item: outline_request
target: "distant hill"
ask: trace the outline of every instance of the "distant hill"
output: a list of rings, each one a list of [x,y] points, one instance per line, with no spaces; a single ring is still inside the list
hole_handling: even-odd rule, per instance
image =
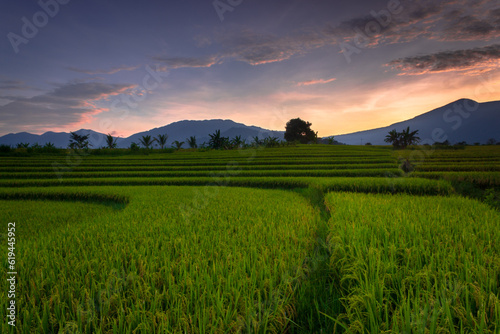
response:
[[[422,114],[411,119],[384,127],[370,130],[334,136],[335,140],[341,143],[357,145],[369,142],[375,145],[388,145],[384,141],[386,134],[393,129],[400,131],[409,126],[413,130],[418,130],[423,143],[431,144],[437,141],[447,141],[454,143],[465,141],[469,144],[478,142],[484,144],[488,139],[493,138],[500,142],[500,101],[480,103],[467,99],[462,99],[447,105]],[[161,134],[168,134],[167,147],[170,147],[173,141],[184,141],[191,136],[195,136],[199,145],[210,140],[209,135],[220,129],[222,136],[233,138],[239,135],[248,142],[252,141],[253,137],[257,136],[262,139],[269,136],[277,137],[282,141],[285,131],[274,131],[247,125],[229,120],[215,119],[213,120],[198,120],[194,121],[186,120],[172,123],[168,125],[132,135],[126,138],[117,138],[118,147],[125,148],[130,147],[132,142],[139,143],[139,139],[146,134],[155,137]],[[7,144],[15,147],[18,143],[26,143],[43,145],[49,141],[57,147],[67,148],[69,141],[70,133],[62,133],[48,132],[41,135],[36,135],[25,132],[0,136],[0,144]],[[93,148],[105,146],[105,134],[89,130],[82,129],[75,132],[79,134],[90,134],[90,142]],[[323,142],[327,142],[328,137],[324,137]],[[186,142],[183,147],[188,147]]]
[[[216,120],[184,121],[175,122],[165,126],[138,133],[125,138],[118,138],[117,142],[118,147],[125,148],[130,147],[132,142],[139,143],[140,138],[145,135],[149,135],[155,137],[160,134],[168,134],[167,147],[170,147],[173,141],[184,141],[191,136],[195,136],[199,145],[210,140],[209,134],[213,133],[217,130],[221,130],[221,136],[232,138],[239,135],[248,142],[252,141],[253,137],[257,136],[261,139],[270,136],[278,137],[283,140],[284,131],[273,131],[253,126],[249,126],[229,120],[214,119]],[[70,133],[60,133],[48,132],[41,135],[36,135],[25,132],[20,133],[10,134],[0,137],[0,144],[10,145],[14,147],[19,143],[30,143],[31,145],[37,143],[43,146],[46,142],[51,142],[57,147],[66,148],[69,143]],[[91,130],[82,129],[75,132],[82,135],[90,134],[90,143],[94,149],[105,145],[106,134],[96,132]],[[183,147],[188,148],[187,142]]]
[[[284,131],[273,131],[253,126],[249,126],[229,120],[216,119],[212,120],[186,120],[172,123],[162,127],[135,134],[127,138],[118,141],[119,147],[129,147],[132,142],[139,143],[139,139],[146,134],[155,137],[160,134],[168,134],[167,146],[169,147],[173,141],[184,141],[191,136],[195,136],[199,145],[210,140],[209,135],[220,129],[222,136],[232,138],[239,135],[248,142],[251,142],[253,137],[257,136],[261,139],[265,137],[272,136],[283,139]],[[187,142],[183,147],[188,148]]]
[[[32,134],[25,132],[13,134],[8,134],[4,136],[0,137],[0,144],[10,145],[15,148],[18,143],[28,143],[32,145],[37,143],[42,146],[49,142],[53,144],[57,147],[64,148],[68,147],[69,142],[70,138],[70,134],[63,132],[58,133],[54,132],[47,132],[41,135]],[[89,140],[94,146],[95,148],[97,143],[102,143],[101,146],[105,144],[105,135],[101,133],[96,132],[92,130],[84,129],[79,130],[74,132],[80,135],[85,135],[90,134]]]
[[[334,136],[335,140],[352,145],[359,145],[369,142],[375,145],[388,145],[383,141],[388,132],[394,129],[400,131],[409,126],[411,130],[419,130],[418,136],[422,139],[423,144],[427,143],[431,144],[437,141],[441,142],[447,140],[452,144],[464,141],[470,144],[478,142],[482,144],[486,143],[488,139],[493,138],[500,142],[500,101],[480,103],[467,99],[461,99],[452,103],[425,113],[408,120],[380,128],[352,133]]]

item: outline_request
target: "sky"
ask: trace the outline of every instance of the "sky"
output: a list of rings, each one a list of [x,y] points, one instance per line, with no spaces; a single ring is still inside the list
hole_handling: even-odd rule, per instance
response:
[[[68,132],[83,128],[122,137],[183,120],[227,119],[272,130],[284,130],[287,121],[298,117],[312,123],[312,129],[322,136],[342,134],[385,126],[405,120],[462,98],[469,98],[479,102],[500,100],[500,5],[499,1],[469,0],[353,0],[349,1],[319,0],[177,0],[173,1],[157,0],[131,1],[127,0],[34,0],[30,1],[1,1],[0,7],[0,136],[24,131],[40,135],[47,131]]]

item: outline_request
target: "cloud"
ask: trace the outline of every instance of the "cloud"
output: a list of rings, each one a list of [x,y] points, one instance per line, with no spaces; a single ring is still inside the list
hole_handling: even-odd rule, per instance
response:
[[[282,61],[289,59],[295,55],[302,54],[309,50],[325,45],[325,41],[319,35],[311,33],[297,34],[293,36],[278,36],[270,34],[261,34],[253,32],[249,30],[246,30],[235,33],[222,35],[216,40],[222,45],[224,57],[242,61],[252,65],[258,65]]]
[[[151,58],[166,65],[168,70],[168,68],[175,69],[189,67],[195,68],[210,67],[218,63],[220,58],[216,56],[207,56],[198,58],[192,57],[174,57],[156,56]]]
[[[11,132],[13,128],[21,129],[25,128],[42,130],[53,129],[59,127],[70,125],[74,125],[86,120],[91,116],[106,110],[107,109],[97,107],[96,103],[107,99],[110,97],[123,93],[135,87],[134,85],[124,84],[109,84],[94,82],[86,83],[71,83],[57,87],[54,91],[28,98],[13,97],[14,101],[0,107],[0,113],[2,116],[0,123],[0,132]]]
[[[335,25],[329,24],[325,26],[323,30],[324,34],[339,42],[339,41],[362,44],[363,47],[373,47],[390,44],[414,41],[419,38],[424,38],[442,41],[456,41],[491,40],[500,36],[500,9],[490,1],[464,0],[418,1],[402,0],[400,13],[387,16],[389,12],[385,7],[368,11],[366,15],[347,19]]]
[[[217,43],[222,50],[217,54],[209,56],[195,57],[180,57],[158,56],[152,57],[153,60],[162,62],[169,68],[173,69],[187,67],[195,68],[208,67],[230,60],[235,60],[245,62],[251,65],[259,65],[283,61],[288,59],[295,55],[303,54],[312,49],[326,45],[324,38],[320,34],[314,33],[303,33],[290,36],[278,36],[270,34],[263,34],[251,31],[247,29],[234,32],[223,31],[217,33],[213,40],[205,37],[206,40],[211,40],[212,44]]]
[[[0,89],[5,90],[24,90],[28,89],[23,81],[15,80],[1,80],[0,83]]]
[[[74,72],[87,74],[92,75],[110,74],[114,74],[121,71],[131,71],[136,69],[140,67],[138,66],[125,66],[117,67],[109,69],[90,70],[73,67],[70,66],[65,68]]]
[[[472,15],[461,15],[449,20],[443,32],[443,35],[438,38],[436,38],[444,41],[472,41],[480,39],[488,39],[500,36],[500,30],[498,26],[496,26],[495,22],[489,18],[480,19]]]
[[[496,44],[488,46],[470,49],[449,51],[445,51],[427,55],[402,58],[391,61],[387,65],[401,72],[400,75],[420,75],[428,73],[435,73],[457,71],[470,71],[470,74],[498,69],[500,62],[500,44]]]
[[[331,79],[324,80],[326,79],[315,79],[299,82],[298,81],[297,86],[305,86],[319,84],[324,84],[332,82],[336,80],[336,78],[331,78]]]

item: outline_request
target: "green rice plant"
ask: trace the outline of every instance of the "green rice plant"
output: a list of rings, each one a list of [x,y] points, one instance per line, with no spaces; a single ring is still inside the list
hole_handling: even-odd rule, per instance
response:
[[[467,182],[475,184],[482,187],[499,186],[500,184],[500,172],[415,172],[411,175],[414,177],[434,179],[442,179],[453,182]]]
[[[230,164],[226,163],[221,165],[192,165],[181,166],[177,165],[171,166],[158,166],[154,165],[132,166],[121,165],[115,166],[100,166],[92,167],[86,166],[72,167],[68,167],[57,169],[57,173],[78,172],[110,172],[114,171],[118,172],[145,172],[168,171],[225,171],[229,169],[257,171],[264,170],[316,170],[314,169],[331,170],[360,169],[391,169],[395,167],[395,164],[381,163],[336,164],[320,164],[316,163],[306,164],[285,164],[278,165],[270,164],[266,165],[246,164]],[[11,173],[55,173],[54,169],[50,167],[0,167],[0,172]]]
[[[0,194],[4,191],[11,192],[13,188],[38,187],[71,186],[75,187],[86,186],[127,186],[138,185],[161,186],[165,185],[222,186],[263,188],[278,188],[287,189],[312,187],[324,191],[347,191],[369,193],[405,193],[419,195],[450,195],[454,190],[448,181],[440,180],[431,180],[415,178],[399,178],[389,177],[385,178],[375,177],[354,177],[350,178],[340,177],[229,177],[225,178],[197,177],[185,177],[183,178],[105,178],[89,179],[64,179],[60,181],[55,179],[33,180],[0,180]]]
[[[179,332],[202,333],[237,332],[283,333],[295,314],[293,292],[302,274],[302,265],[313,243],[318,214],[305,199],[295,193],[275,190],[245,189],[214,187],[85,187],[85,192],[98,195],[119,194],[131,199],[127,206],[118,210],[93,203],[0,200],[0,221],[16,221],[18,239],[16,249],[18,279],[16,301],[18,308],[17,331],[22,333],[76,332],[85,333]],[[69,198],[83,189],[58,187],[40,190],[40,198],[67,192]],[[0,294],[1,317],[5,319],[8,299],[5,294]],[[0,324],[0,331],[7,333],[9,329],[5,321]],[[38,189],[25,189],[24,193],[35,195]],[[6,264],[6,253],[0,253],[0,261]],[[8,283],[4,280],[1,287],[6,291]],[[11,189],[18,194],[24,192],[17,189]]]
[[[0,179],[42,179],[61,178],[65,177],[70,178],[109,178],[114,177],[118,178],[139,177],[212,177],[251,177],[274,176],[278,177],[289,176],[328,176],[332,177],[339,176],[349,177],[362,176],[384,176],[389,174],[399,176],[403,173],[397,169],[342,169],[321,170],[317,169],[305,170],[242,170],[227,168],[223,171],[185,171],[181,170],[175,171],[166,171],[148,172],[150,171],[124,172],[77,172],[55,173],[51,172],[37,173],[4,173],[0,175]]]
[[[455,164],[451,165],[433,164],[423,164],[418,166],[417,170],[422,172],[445,171],[461,172],[459,171],[471,172],[494,171],[500,172],[500,162],[495,164],[470,164],[468,161],[467,164]]]
[[[331,255],[330,264],[334,275],[333,280],[341,294],[345,311],[335,319],[352,333],[377,333],[381,332],[404,333],[497,333],[500,329],[500,288],[497,281],[500,276],[500,214],[477,201],[456,197],[441,198],[343,193],[331,193],[326,196],[326,204],[331,213],[329,243]]]
[[[403,193],[415,195],[441,195],[445,196],[453,193],[453,187],[449,182],[440,180],[430,180],[414,178],[397,178],[393,177],[381,178],[369,178],[310,178],[308,183],[313,187],[317,188],[324,192],[339,191],[343,191],[367,193]]]
[[[99,161],[84,159],[75,163],[68,163],[65,161],[59,161],[37,162],[34,158],[28,161],[21,163],[1,163],[0,167],[6,171],[13,170],[17,168],[44,168],[52,170],[66,170],[76,168],[101,168],[105,167],[109,168],[120,167],[173,167],[218,166],[222,167],[231,164],[237,164],[241,166],[268,165],[274,166],[279,165],[347,165],[370,164],[391,164],[396,165],[396,159],[380,157],[359,159],[357,158],[345,158],[339,159],[331,158],[315,158],[313,159],[300,156],[294,159],[281,159],[271,157],[264,159],[258,159],[250,157],[245,158],[237,157],[220,160],[222,159],[213,160],[204,158],[185,160],[164,160],[152,161],[148,160],[142,161],[111,161],[107,160]]]

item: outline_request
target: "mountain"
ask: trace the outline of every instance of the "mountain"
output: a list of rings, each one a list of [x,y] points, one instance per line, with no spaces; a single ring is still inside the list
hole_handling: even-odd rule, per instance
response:
[[[393,124],[385,127],[364,131],[334,136],[335,140],[352,145],[358,145],[370,142],[374,145],[388,145],[383,141],[388,132],[394,129],[399,132],[409,126],[411,130],[419,130],[418,135],[421,139],[421,144],[448,141],[453,144],[464,141],[470,144],[478,142],[484,144],[488,139],[493,138],[500,141],[500,101],[496,101],[483,103],[478,103],[469,99],[461,99],[452,103],[425,113],[408,120]]]
[[[132,142],[138,143],[142,136],[148,135],[155,137],[160,134],[168,134],[167,147],[170,147],[173,141],[184,141],[191,136],[195,136],[199,145],[210,140],[209,134],[213,133],[217,130],[221,130],[221,136],[233,138],[239,135],[248,142],[252,141],[253,137],[257,136],[261,139],[270,136],[278,137],[283,140],[284,131],[273,131],[253,126],[249,126],[229,120],[213,119],[215,120],[189,121],[183,121],[175,122],[165,126],[138,133],[125,138],[117,138],[117,147],[124,148],[130,147]],[[41,135],[36,135],[25,132],[10,134],[0,137],[0,144],[6,144],[14,147],[19,143],[30,143],[30,145],[37,143],[43,146],[46,142],[51,142],[57,147],[66,148],[69,143],[70,133],[63,133],[47,132]],[[90,130],[82,129],[75,132],[81,135],[90,134],[89,141],[93,148],[101,147],[106,145],[106,135]],[[182,147],[188,147],[187,143]]]
[[[422,139],[422,144],[447,141],[454,143],[465,141],[470,144],[477,143],[486,143],[488,139],[493,138],[500,141],[500,101],[480,103],[467,99],[461,99],[452,103],[425,113],[408,120],[393,124],[389,126],[370,130],[334,136],[335,140],[346,144],[357,145],[369,142],[375,145],[388,145],[384,141],[385,137],[389,131],[394,129],[400,131],[409,126],[411,130],[419,130],[418,136]],[[173,141],[185,142],[188,137],[195,136],[199,145],[210,140],[209,135],[220,129],[222,136],[232,138],[239,135],[248,142],[252,142],[253,137],[257,136],[262,139],[269,136],[277,137],[283,139],[284,131],[273,131],[253,126],[249,126],[229,120],[214,119],[193,121],[186,120],[172,123],[168,125],[132,135],[126,138],[117,138],[118,147],[125,148],[129,147],[132,142],[139,143],[139,139],[146,134],[155,137],[161,134],[168,134],[167,147],[170,147]],[[25,132],[0,136],[0,144],[6,144],[14,147],[19,143],[26,143],[43,145],[49,141],[57,147],[68,147],[70,133],[62,133],[48,132],[41,135],[36,135]],[[75,132],[81,135],[90,133],[90,144],[95,148],[105,146],[105,135],[91,130],[82,129]],[[188,147],[186,142],[183,147]]]
[[[38,143],[38,144],[43,146],[47,143],[51,143],[58,147],[64,148],[68,147],[69,142],[70,138],[70,134],[63,132],[58,133],[54,132],[47,132],[41,135],[32,134],[25,132],[13,134],[8,134],[4,136],[0,137],[0,144],[9,145],[15,148],[18,143],[28,143],[31,145]],[[95,144],[102,142],[103,144],[100,146],[104,145],[105,139],[105,135],[88,129],[81,129],[74,132],[78,134],[83,135],[90,134],[89,140],[93,147],[99,147]]]
[[[253,126],[249,126],[229,120],[214,119],[212,120],[186,120],[172,123],[162,127],[153,129],[148,131],[135,134],[127,138],[118,141],[118,147],[129,147],[132,142],[139,143],[139,139],[145,135],[149,135],[155,137],[160,134],[168,134],[167,146],[170,146],[173,141],[184,141],[191,136],[195,136],[199,145],[210,140],[209,134],[211,134],[218,130],[222,131],[220,136],[232,138],[239,135],[248,142],[251,142],[253,137],[257,135],[260,139],[270,136],[278,137],[283,140],[284,131],[273,131]],[[188,147],[187,143],[182,147]]]

